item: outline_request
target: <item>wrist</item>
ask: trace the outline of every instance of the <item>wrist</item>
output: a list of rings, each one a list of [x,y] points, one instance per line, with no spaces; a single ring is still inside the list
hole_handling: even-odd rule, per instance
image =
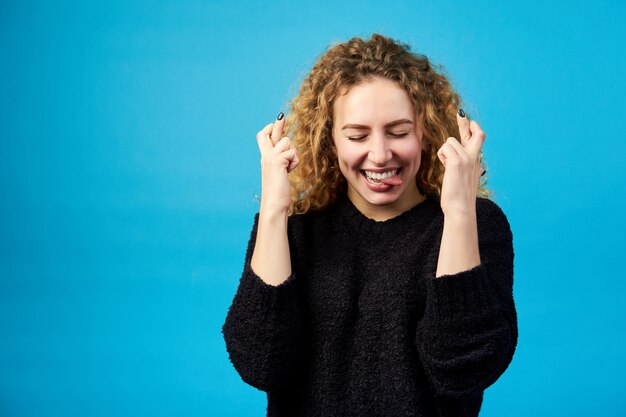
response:
[[[462,248],[468,249],[475,246],[477,249],[478,235],[478,229],[476,216],[456,215],[444,216],[443,235],[446,239],[456,243],[456,252]],[[462,244],[458,242],[464,242]]]
[[[259,215],[259,220],[268,221],[286,220],[288,216],[289,209],[284,207],[268,204],[261,204]]]
[[[455,209],[457,210],[449,210],[444,213],[444,219],[448,219],[454,221],[465,221],[469,220],[476,219],[476,210],[461,210]]]

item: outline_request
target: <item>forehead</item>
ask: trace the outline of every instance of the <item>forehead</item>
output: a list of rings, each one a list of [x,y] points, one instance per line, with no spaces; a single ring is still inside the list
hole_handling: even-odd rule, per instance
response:
[[[400,87],[394,82],[385,78],[376,77],[342,90],[340,94],[335,101],[333,111],[336,123],[356,123],[369,124],[401,118],[406,118],[414,121],[414,107],[406,91]]]

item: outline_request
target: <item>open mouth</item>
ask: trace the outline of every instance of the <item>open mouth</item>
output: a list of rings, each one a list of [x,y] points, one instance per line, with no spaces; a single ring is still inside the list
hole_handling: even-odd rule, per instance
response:
[[[364,170],[360,170],[361,174],[365,177],[366,181],[374,185],[385,185],[384,179],[385,180],[399,174],[402,168],[398,168],[396,169],[392,169],[388,171],[382,172],[381,173],[377,172],[370,171]]]

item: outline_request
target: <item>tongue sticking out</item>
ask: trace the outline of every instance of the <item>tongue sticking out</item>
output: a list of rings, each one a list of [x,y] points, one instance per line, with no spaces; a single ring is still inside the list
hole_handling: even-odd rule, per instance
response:
[[[392,185],[397,186],[402,185],[402,179],[398,176],[400,175],[395,175],[389,178],[378,180],[381,182],[388,185]]]

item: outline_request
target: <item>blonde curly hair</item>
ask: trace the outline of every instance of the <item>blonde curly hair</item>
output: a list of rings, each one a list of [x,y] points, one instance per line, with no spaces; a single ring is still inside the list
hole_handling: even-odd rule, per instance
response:
[[[372,34],[369,40],[355,37],[343,43],[335,43],[320,57],[302,83],[299,93],[291,102],[291,108],[285,122],[285,132],[290,138],[298,153],[299,165],[289,176],[292,189],[292,201],[289,214],[301,214],[311,210],[320,210],[333,203],[346,186],[346,181],[339,168],[337,158],[332,148],[333,108],[335,100],[346,89],[377,76],[391,80],[406,91],[418,113],[418,120],[423,131],[421,163],[416,179],[419,191],[423,194],[440,198],[444,169],[437,156],[437,152],[449,136],[460,137],[456,116],[461,100],[445,76],[438,72],[426,56],[411,53],[410,46],[378,34]],[[478,188],[478,196],[488,197],[493,193],[485,189],[486,179],[483,175]]]

